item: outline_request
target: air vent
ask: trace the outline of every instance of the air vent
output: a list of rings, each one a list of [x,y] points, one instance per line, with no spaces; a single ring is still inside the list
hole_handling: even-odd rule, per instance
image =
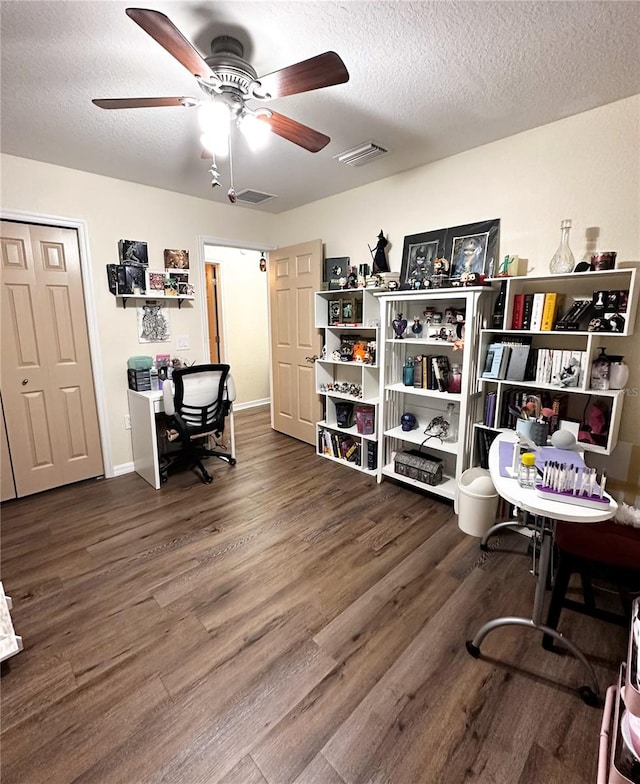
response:
[[[351,166],[359,166],[364,165],[377,158],[388,153],[389,149],[376,142],[372,141],[367,142],[333,157],[339,162]]]
[[[245,189],[237,194],[237,201],[253,204],[260,204],[276,197],[275,195],[249,189]]]

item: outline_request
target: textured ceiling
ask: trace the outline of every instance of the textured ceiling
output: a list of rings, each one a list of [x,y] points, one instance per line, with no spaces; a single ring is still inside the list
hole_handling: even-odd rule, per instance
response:
[[[205,57],[213,36],[232,34],[245,43],[245,56],[262,75],[331,49],[341,54],[351,77],[346,84],[267,102],[267,106],[331,136],[331,144],[315,155],[273,135],[266,151],[254,154],[236,144],[234,170],[236,191],[248,188],[275,194],[277,198],[252,209],[277,213],[640,92],[640,2],[523,2],[332,2],[152,2],[144,6],[164,12]],[[199,95],[194,78],[125,14],[126,2],[1,0],[1,151],[226,203],[228,164],[221,165],[225,187],[211,190],[207,161],[201,158],[196,110],[175,108],[106,111],[91,105],[91,98]],[[371,138],[392,149],[389,154],[359,169],[340,164],[332,157]]]

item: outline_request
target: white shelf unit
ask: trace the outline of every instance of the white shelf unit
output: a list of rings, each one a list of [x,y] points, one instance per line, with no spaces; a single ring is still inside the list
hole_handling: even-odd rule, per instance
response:
[[[0,662],[4,661],[24,649],[23,644],[22,637],[15,634],[10,612],[12,608],[12,602],[11,598],[5,594],[2,582],[0,582]]]
[[[379,333],[379,306],[375,295],[376,289],[361,289],[352,289],[315,292],[315,326],[324,332],[324,343],[323,357],[316,360],[316,390],[324,399],[325,418],[316,425],[316,448],[317,454],[346,466],[376,476],[376,468],[368,469],[368,453],[371,448],[377,461],[380,416],[379,405],[379,369],[378,360],[380,348]],[[355,408],[359,405],[373,406],[375,427],[372,434],[359,433],[356,424],[348,428],[342,428],[337,425],[336,404],[344,401],[352,402]],[[345,362],[331,358],[333,352],[339,350],[341,343],[341,335],[359,335],[365,342],[376,341],[376,357],[374,363]],[[357,445],[358,462],[353,462],[341,457],[336,457],[324,450],[321,435],[325,431],[340,436],[349,435]],[[347,298],[357,300],[356,311],[362,318],[356,323],[329,323],[329,303]],[[344,384],[357,385],[362,389],[362,397],[326,387]]]
[[[615,347],[616,339],[634,334],[638,295],[635,267],[621,268],[598,272],[594,271],[563,275],[529,276],[495,279],[494,283],[506,281],[506,304],[503,324],[511,326],[515,294],[557,293],[564,297],[554,321],[567,311],[572,300],[591,299],[594,291],[605,290],[625,290],[629,291],[624,330],[620,332],[552,331],[513,329],[482,329],[480,344],[481,364],[486,354],[488,345],[502,338],[530,337],[532,348],[545,348],[587,352],[584,376],[579,387],[560,387],[547,382],[478,379],[485,392],[496,390],[495,418],[488,428],[497,431],[507,429],[499,426],[501,413],[508,390],[518,388],[569,394],[568,417],[579,420],[592,397],[608,398],[611,404],[609,429],[606,446],[583,443],[584,450],[609,455],[617,443],[625,390],[599,390],[590,388],[590,373],[591,363],[601,347],[605,347],[610,355],[618,354]],[[482,419],[482,410],[478,408],[478,419]]]
[[[380,395],[383,425],[379,449],[378,483],[388,477],[450,500],[454,498],[459,477],[470,464],[470,450],[474,408],[473,401],[479,394],[477,379],[477,341],[485,316],[485,306],[490,290],[483,288],[454,288],[441,290],[399,291],[379,295],[381,332],[380,373]],[[407,359],[421,354],[446,355],[450,364],[460,364],[462,373],[461,393],[450,393],[403,385],[403,368]],[[394,453],[419,448],[424,444],[423,451],[443,460],[444,481],[437,485],[429,485],[396,473],[394,465]],[[442,313],[448,308],[465,312],[464,350],[454,350],[454,343],[432,337],[443,326],[424,324],[424,311],[429,306]],[[445,414],[449,403],[454,403],[454,419],[458,433],[456,442],[441,441],[437,438],[427,438],[424,431],[433,417]],[[395,337],[391,321],[401,312],[409,324],[403,339]],[[410,431],[402,431],[401,417],[406,411],[415,415],[418,427]],[[422,337],[415,337],[410,330],[415,316],[423,322]]]

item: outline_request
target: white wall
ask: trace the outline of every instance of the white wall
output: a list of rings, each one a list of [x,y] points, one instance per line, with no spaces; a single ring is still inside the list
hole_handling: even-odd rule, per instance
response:
[[[269,366],[270,348],[268,330],[268,274],[259,270],[260,251],[205,244],[205,261],[219,263],[223,321],[224,361],[231,365],[231,370],[238,393],[239,408],[242,402],[252,403],[265,402],[270,398],[269,381]],[[242,390],[251,390],[251,399]]]
[[[93,295],[98,317],[102,371],[112,455],[112,466],[126,465],[132,460],[130,434],[124,427],[124,417],[128,412],[127,400],[126,360],[131,355],[167,353],[192,361],[207,358],[206,332],[202,317],[203,273],[200,236],[213,236],[243,243],[273,245],[273,218],[241,207],[214,204],[208,201],[30,160],[2,155],[1,205],[4,210],[24,211],[86,221],[93,278]],[[191,275],[197,287],[196,300],[190,305],[185,303],[180,311],[176,305],[170,306],[172,338],[170,343],[141,344],[137,341],[136,308],[122,309],[108,291],[105,264],[118,262],[118,240],[122,238],[147,241],[150,269],[162,270],[164,248],[188,249],[190,253]],[[261,380],[254,391],[252,375],[239,388],[238,403],[264,397],[264,384]],[[176,350],[175,335],[189,335],[190,351]],[[234,278],[234,271],[229,269],[229,279]],[[246,358],[238,355],[236,363]]]
[[[639,95],[442,160],[277,216],[277,239],[282,246],[302,241],[311,235],[323,238],[326,256],[350,256],[353,263],[371,262],[367,243],[373,247],[381,227],[390,240],[389,255],[391,270],[400,271],[404,236],[492,218],[501,218],[501,255],[510,254],[529,259],[529,272],[547,274],[550,260],[559,243],[561,219],[571,217],[573,224],[570,243],[577,260],[585,253],[587,227],[599,227],[599,249],[618,251],[618,260],[640,260],[640,99]],[[630,479],[640,481],[640,318],[634,336],[615,341],[615,354],[623,353],[631,368],[620,437],[638,446],[631,459]]]

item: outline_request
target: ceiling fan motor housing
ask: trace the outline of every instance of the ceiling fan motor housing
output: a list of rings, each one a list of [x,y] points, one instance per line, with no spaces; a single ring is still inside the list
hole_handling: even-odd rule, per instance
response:
[[[228,36],[220,36],[213,39],[211,46],[212,55],[204,59],[218,79],[214,83],[210,83],[205,79],[199,80],[201,88],[209,95],[224,93],[237,96],[241,100],[248,97],[251,93],[251,89],[257,80],[257,73],[250,64],[243,59],[244,49],[240,41]]]

